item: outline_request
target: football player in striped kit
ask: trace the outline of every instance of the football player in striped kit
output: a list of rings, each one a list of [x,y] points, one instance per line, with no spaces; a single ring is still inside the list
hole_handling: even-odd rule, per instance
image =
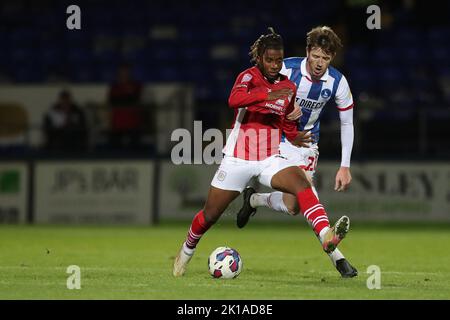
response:
[[[335,190],[340,192],[348,188],[351,181],[350,162],[354,136],[353,123],[353,98],[347,80],[341,73],[330,65],[338,50],[341,46],[341,41],[331,28],[323,25],[312,29],[307,35],[306,57],[293,57],[284,59],[282,73],[295,83],[297,88],[296,97],[296,103],[301,109],[301,116],[298,121],[298,129],[305,132],[305,142],[301,147],[295,146],[283,137],[280,146],[280,153],[296,163],[307,172],[308,176],[312,182],[319,154],[318,146],[321,115],[330,101],[334,101],[339,112],[341,125],[341,142],[342,146],[341,163],[335,178]],[[270,193],[256,193],[252,187],[248,187],[243,191],[244,203],[237,216],[237,226],[242,229],[247,223],[251,215],[256,214],[256,208],[262,206],[268,207],[278,211],[294,215],[300,213],[296,198],[290,194],[277,191]],[[357,275],[357,271],[345,258],[338,248],[329,254],[333,264],[343,277],[353,277]],[[316,191],[313,186],[314,193],[318,196]]]

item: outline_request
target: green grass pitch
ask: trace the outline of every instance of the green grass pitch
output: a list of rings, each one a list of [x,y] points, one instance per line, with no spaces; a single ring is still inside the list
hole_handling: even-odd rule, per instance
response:
[[[298,222],[292,224],[255,222],[243,229],[238,229],[230,222],[219,222],[203,238],[185,276],[181,278],[174,278],[171,273],[173,259],[185,237],[189,223],[164,223],[155,227],[0,226],[0,299],[223,299],[450,299],[450,225],[408,225],[353,224],[349,234],[339,247],[359,272],[358,277],[351,279],[341,279],[310,229]],[[221,245],[231,246],[240,252],[244,265],[243,271],[238,278],[230,280],[212,279],[207,270],[207,259],[212,250]],[[81,290],[68,290],[65,284],[70,274],[66,273],[68,265],[78,265],[81,271]],[[372,264],[381,268],[381,289],[368,290],[366,284],[369,275],[366,270]]]

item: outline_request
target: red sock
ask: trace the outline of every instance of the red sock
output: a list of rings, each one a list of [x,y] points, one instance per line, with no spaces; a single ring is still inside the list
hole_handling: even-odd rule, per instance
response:
[[[205,221],[203,210],[201,210],[201,211],[197,213],[193,220],[186,238],[186,246],[191,249],[194,249],[202,236],[211,226],[212,224]]]
[[[299,204],[300,209],[302,213],[305,217],[311,224],[315,233],[318,235],[322,229],[329,226],[329,221],[323,205],[319,203],[318,199],[314,193],[311,187],[302,191],[297,194],[297,200]]]

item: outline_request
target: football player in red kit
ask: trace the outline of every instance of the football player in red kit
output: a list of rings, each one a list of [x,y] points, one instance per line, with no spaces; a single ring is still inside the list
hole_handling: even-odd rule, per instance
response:
[[[173,276],[182,276],[195,251],[198,242],[208,229],[217,221],[228,206],[245,188],[250,179],[257,178],[260,183],[274,189],[295,195],[301,211],[310,222],[314,231],[321,241],[325,252],[332,252],[349,231],[349,217],[342,216],[331,229],[326,212],[313,192],[310,181],[303,170],[294,163],[279,154],[279,146],[282,132],[293,145],[300,144],[303,138],[297,131],[297,121],[288,119],[287,115],[294,110],[296,85],[280,73],[284,57],[283,42],[281,36],[275,33],[272,27],[269,33],[258,38],[251,48],[252,61],[257,65],[242,72],[238,77],[232,89],[229,99],[229,105],[235,112],[233,127],[223,151],[224,157],[212,181],[205,205],[195,216],[180,250],[174,261]]]

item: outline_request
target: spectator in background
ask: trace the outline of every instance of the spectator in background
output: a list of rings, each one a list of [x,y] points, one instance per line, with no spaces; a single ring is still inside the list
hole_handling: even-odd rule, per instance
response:
[[[60,92],[58,102],[44,115],[44,126],[43,128],[46,141],[45,148],[50,151],[62,151],[66,152],[73,151],[85,151],[87,144],[87,130],[86,119],[84,114],[80,107],[73,102],[71,92],[64,90]]]
[[[108,102],[111,108],[111,124],[110,143],[113,148],[121,148],[125,147],[129,149],[135,149],[139,147],[141,142],[142,126],[142,109],[140,104],[141,98],[142,84],[132,78],[129,64],[124,64],[118,67],[117,79],[111,84],[108,95]]]

